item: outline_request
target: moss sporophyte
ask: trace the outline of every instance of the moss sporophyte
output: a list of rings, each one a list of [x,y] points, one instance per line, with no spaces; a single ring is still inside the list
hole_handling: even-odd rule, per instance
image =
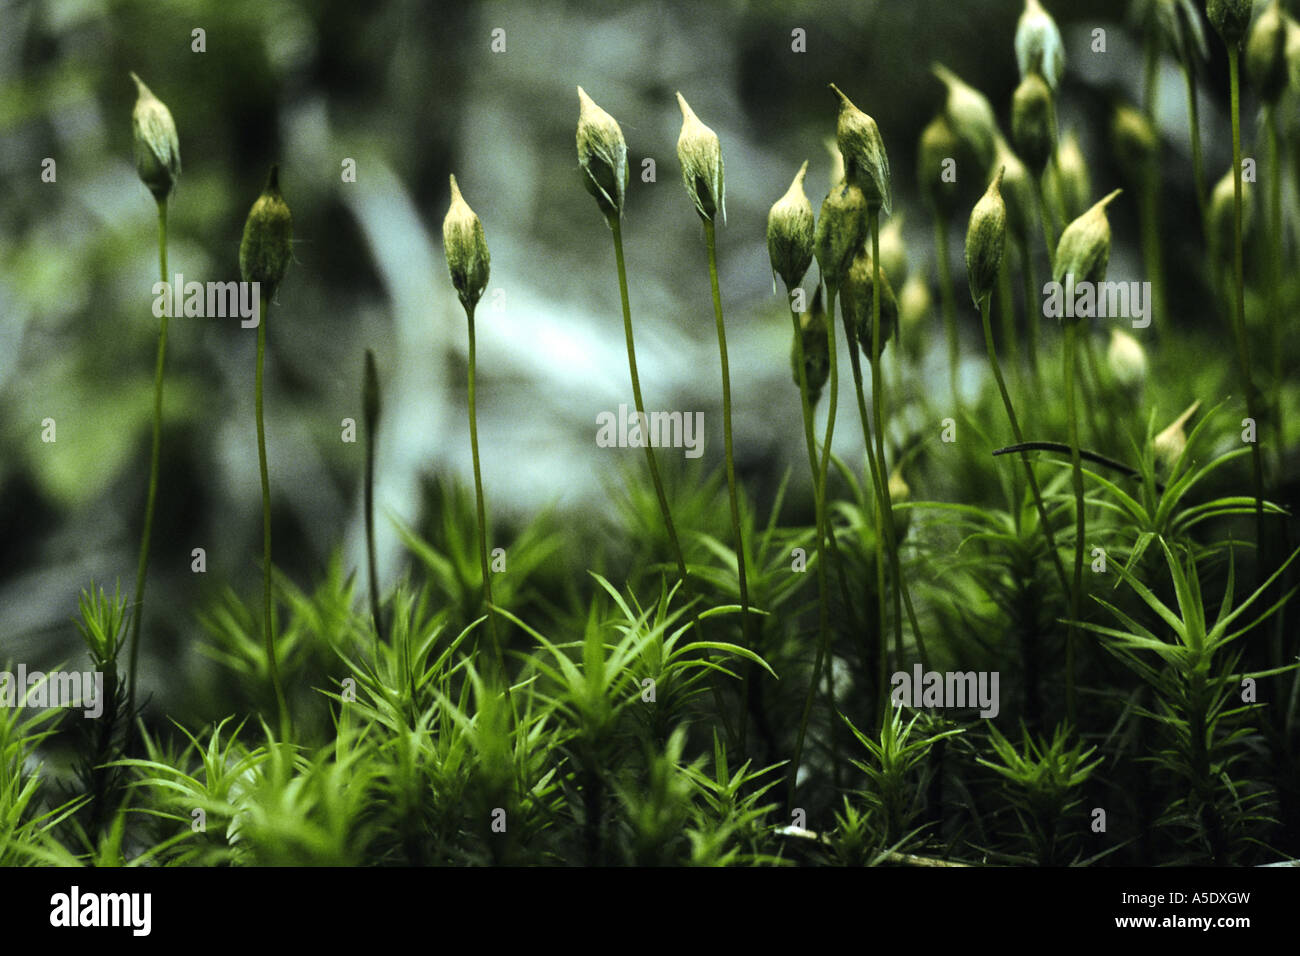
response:
[[[487,168],[450,177],[436,202],[447,272],[428,275],[463,350],[465,483],[445,475],[457,456],[436,451],[410,523],[383,506],[385,454],[411,448],[404,357],[335,336],[327,342],[344,374],[280,380],[320,332],[303,324],[318,256],[294,269],[294,232],[320,229],[303,177],[311,156],[271,169],[243,224],[238,281],[197,281],[167,264],[168,205],[185,196],[173,114],[135,74],[130,151],[158,217],[159,281],[132,280],[134,307],[153,345],[152,441],[134,593],[89,586],[75,622],[90,662],[63,672],[0,660],[0,865],[741,864],[809,862],[908,866],[1259,863],[1300,852],[1286,711],[1267,702],[1300,698],[1289,512],[1269,499],[1288,487],[1294,387],[1285,321],[1296,291],[1286,196],[1300,30],[1280,1],[1208,3],[1209,20],[1227,50],[1226,84],[1205,83],[1202,11],[1190,0],[1143,0],[1126,27],[1140,52],[1133,100],[1080,110],[1091,76],[1067,77],[1061,32],[1042,0],[1017,0],[1000,42],[1016,73],[997,106],[949,67],[936,64],[911,183],[895,182],[887,147],[900,113],[866,75],[840,77],[813,101],[820,128],[798,153],[764,165],[727,114],[725,88],[656,94],[657,121],[637,118],[647,151],[676,146],[684,195],[631,182],[623,127],[579,86],[574,171],[597,214],[578,240],[612,250],[615,276],[592,287],[595,321],[626,344],[628,397],[581,426],[586,455],[627,468],[607,515],[583,505],[580,535],[557,513],[524,518],[484,485],[511,490],[510,459],[479,434],[480,417],[505,409],[497,316],[476,311],[519,257],[491,258],[487,235],[508,230]],[[179,488],[161,443],[210,415],[191,395],[208,370],[188,338],[171,387],[186,403],[163,415],[168,320],[207,316],[258,329],[253,390],[261,500],[261,556],[226,552],[220,563],[261,577],[246,596],[226,587],[204,601],[200,650],[215,663],[217,696],[146,687],[177,614],[161,601],[176,537],[150,545],[153,517]],[[649,411],[674,380],[638,367],[627,256],[672,259],[666,232],[625,248],[623,228],[673,210],[700,267],[672,317],[657,309],[642,324],[713,317],[719,378],[702,391],[722,417],[715,442],[710,411]],[[271,497],[270,466],[294,448],[263,404],[321,411],[299,397],[338,378],[353,433],[325,464],[355,470],[356,555],[277,567],[271,545],[288,554],[305,499]],[[1205,265],[1203,310],[1217,310],[1235,354],[1214,352],[1214,332],[1162,309],[1160,268],[1191,274]],[[1233,161],[1217,186],[1202,180],[1196,98],[1217,95],[1231,121]],[[1172,63],[1188,83],[1189,155],[1180,159],[1177,111],[1155,110]],[[727,299],[731,267],[770,274],[785,302]],[[249,364],[253,345],[229,322],[223,350]],[[56,780],[42,760],[68,746],[70,772]],[[184,256],[204,261],[188,206]],[[856,407],[861,433],[837,421],[841,396]],[[602,93],[621,111],[640,87]],[[794,446],[799,468],[765,468]],[[159,93],[179,95],[176,81],[150,75]],[[1106,163],[1085,159],[1103,141],[1115,151]],[[733,176],[730,232],[725,231],[727,172]],[[762,203],[738,186],[763,178]],[[390,518],[401,546],[381,550]]]

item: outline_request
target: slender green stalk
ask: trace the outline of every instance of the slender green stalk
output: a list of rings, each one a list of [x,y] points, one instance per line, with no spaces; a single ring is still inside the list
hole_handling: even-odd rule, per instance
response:
[[[1002,373],[993,338],[988,297],[981,299],[980,308],[985,341],[991,368],[1001,396],[1013,434],[1018,445],[1024,441],[1014,407]],[[1046,542],[1064,594],[1072,593],[1064,568],[1057,551],[1053,532],[1049,523],[1043,498],[1027,451],[1020,451],[1021,458]]]
[[[1075,391],[1076,345],[1078,326],[1074,321],[1066,326],[1063,376],[1066,394],[1066,407],[1072,463],[1073,488],[1075,496],[1076,532],[1073,579],[1073,586],[1070,591],[1070,619],[1066,650],[1066,696],[1067,720],[1076,727],[1075,654],[1082,586],[1082,571],[1085,536],[1084,491],[1082,472]]]
[[[838,360],[834,319],[835,313],[836,287],[828,283],[826,300],[827,316],[827,331],[830,367],[828,416],[822,456],[817,477],[817,497],[824,503],[826,499],[829,466],[838,402]],[[831,651],[828,643],[818,646],[814,667],[801,716],[789,777],[789,804],[794,805],[797,776],[813,700],[820,676],[823,659],[830,657]],[[831,535],[829,515],[825,515],[827,536]]]
[[[488,561],[486,513],[482,482],[477,430],[476,399],[476,341],[475,324],[476,302],[464,303],[468,329],[468,403],[472,458],[475,486],[479,546],[480,566],[483,579],[485,610],[496,669],[505,689],[506,695],[510,698],[510,682],[504,659],[497,623],[497,614],[492,592],[491,575]]]
[[[1165,297],[1163,259],[1163,248],[1159,229],[1160,169],[1158,158],[1154,156],[1145,163],[1144,186],[1139,207],[1140,211],[1144,263],[1150,277],[1151,289],[1148,317],[1157,330],[1163,327]]]
[[[1043,176],[1034,179],[1036,197],[1049,272],[1052,270],[1058,238],[1055,234],[1054,226],[1050,216],[1044,184],[1047,174],[1045,170]]]
[[[947,224],[936,209],[935,216],[935,237],[936,257],[940,282],[940,292],[948,349],[950,388],[954,409],[960,408],[960,397],[958,381],[958,372],[960,357],[960,348],[956,316],[955,295],[949,259]]]
[[[1015,312],[1010,271],[1010,256],[1004,256],[999,270],[997,292],[1000,307],[1003,345],[1013,377],[1019,384],[1020,380],[1020,367],[1016,343]]]
[[[1281,199],[1282,172],[1281,140],[1276,102],[1268,107],[1268,125],[1271,165],[1269,185],[1271,276],[1268,293],[1268,313],[1272,334],[1273,365],[1272,390],[1272,402],[1276,448],[1276,476],[1282,476],[1286,445],[1282,401],[1284,330],[1286,324],[1280,297],[1283,279],[1286,224],[1283,218]],[[1286,602],[1279,606],[1273,620],[1273,665],[1279,667],[1284,664],[1284,645]],[[1285,586],[1279,581],[1278,592]],[[1266,559],[1272,560],[1271,553]]]
[[[1183,69],[1186,86],[1190,135],[1191,140],[1194,186],[1204,236],[1208,231],[1208,195],[1204,170],[1200,131],[1198,100],[1194,74],[1189,63],[1183,63]]]
[[[818,480],[819,474],[814,432],[812,407],[809,396],[801,325],[798,313],[792,306],[791,312],[794,334],[794,344],[803,423],[813,486],[816,530],[817,579],[819,599],[818,615],[819,645],[823,654],[829,653],[830,641],[829,618],[829,598],[826,574],[826,552],[824,541],[826,524],[824,500],[821,495]],[[834,714],[833,685],[827,697]],[[787,301],[791,290],[787,288]],[[836,773],[840,769],[836,760]]]
[[[1228,44],[1228,50],[1233,151],[1234,218],[1234,271],[1235,285],[1234,308],[1234,334],[1240,374],[1246,399],[1247,413],[1258,429],[1257,398],[1251,372],[1251,362],[1245,322],[1244,292],[1242,167],[1240,121],[1240,52],[1236,44]],[[1262,555],[1264,546],[1263,481],[1262,457],[1258,441],[1251,442],[1252,474],[1256,516],[1257,552]]]
[[[269,295],[264,292],[260,296],[260,302],[255,380],[255,406],[262,499],[263,525],[263,629],[269,672],[280,718],[282,742],[292,740],[292,723],[277,665],[273,624],[272,560],[270,491],[265,438],[263,392],[264,364],[266,345],[266,331],[270,301]]]
[[[1277,462],[1280,473],[1285,445],[1285,434],[1283,424],[1283,408],[1281,398],[1283,376],[1282,359],[1284,351],[1284,331],[1286,324],[1282,310],[1280,294],[1283,281],[1283,263],[1286,226],[1282,212],[1282,169],[1281,138],[1276,103],[1268,108],[1268,126],[1271,167],[1269,179],[1269,228],[1272,279],[1268,291],[1268,313],[1272,334],[1273,368],[1273,409],[1277,448]]]
[[[865,402],[864,383],[856,331],[849,316],[844,314],[843,319],[848,346],[873,493],[875,525],[877,540],[876,569],[878,621],[877,626],[877,644],[875,655],[878,665],[875,677],[877,684],[877,721],[888,719],[887,693],[888,657],[887,635],[889,631],[888,624],[884,567],[887,536],[885,531],[880,484],[880,466],[872,441],[869,424],[871,420]],[[901,608],[896,615],[896,654],[898,665],[902,665]]]
[[[883,514],[883,526],[895,579],[894,601],[898,666],[902,665],[900,596],[906,610],[923,666],[928,672],[929,662],[923,635],[918,625],[910,596],[910,590],[901,572],[897,534],[894,519],[883,440],[883,378],[880,360],[882,346],[880,322],[882,279],[880,269],[879,236],[879,209],[873,206],[867,211],[872,239],[873,273],[872,358],[872,397],[877,463],[878,494]]]
[[[366,439],[364,485],[364,514],[368,565],[369,594],[373,625],[375,630],[376,648],[383,638],[383,634],[378,581],[374,525],[374,478],[375,436],[372,430],[368,429]]]
[[[617,216],[610,216],[608,221],[612,234],[620,292],[629,367],[635,405],[640,422],[647,421],[636,359],[625,261],[620,222]],[[688,574],[683,552],[681,548],[651,443],[646,441],[644,447],[651,476],[683,588],[688,600],[693,589]],[[729,741],[736,746],[737,740],[728,720],[714,674],[710,682],[719,718],[722,722]],[[698,637],[702,636],[697,610],[692,606],[691,613],[694,632]]]
[[[128,720],[134,728],[139,643],[152,530],[160,466],[164,374],[169,308],[164,309],[160,321],[154,385],[154,409],[149,480],[144,521],[138,561],[134,608],[131,621],[129,664],[129,688],[127,708]],[[167,248],[167,199],[157,200],[160,280],[164,283],[168,283]]]
[[[1036,401],[1041,404],[1043,393],[1043,386],[1039,359],[1041,311],[1038,307],[1038,289],[1033,262],[1033,257],[1027,243],[1022,246],[1023,259],[1021,272],[1024,285],[1025,322],[1028,330],[1029,344],[1029,364],[1031,380]]]
[[[744,542],[734,464],[731,393],[729,367],[724,320],[721,302],[716,257],[716,229],[712,219],[704,218],[704,226],[708,256],[711,289],[719,348],[723,390],[725,466],[730,500],[730,508],[737,559],[738,582],[741,602],[742,630],[746,644],[750,650],[756,651],[751,628]],[[746,661],[742,667],[742,699],[747,700],[751,668]],[[746,719],[741,722],[739,737],[742,753],[745,748],[748,723]]]

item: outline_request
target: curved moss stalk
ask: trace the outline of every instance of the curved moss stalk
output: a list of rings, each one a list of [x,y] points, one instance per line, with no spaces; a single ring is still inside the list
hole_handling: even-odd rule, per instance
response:
[[[128,684],[127,721],[134,728],[139,643],[153,522],[160,466],[165,358],[170,307],[166,308],[160,319],[155,371],[153,421],[149,478],[144,521],[138,560],[136,588],[131,625]],[[168,283],[167,248],[167,198],[157,200],[160,280],[164,283]],[[127,735],[133,737],[133,730]]]
[[[818,480],[819,474],[813,423],[812,407],[809,396],[801,325],[798,312],[791,306],[791,315],[794,333],[794,345],[805,437],[813,485],[816,533],[815,543],[818,566],[817,570],[819,646],[823,653],[830,645],[829,612],[829,595],[826,575],[827,547],[825,540],[826,530],[825,502],[821,494]],[[791,289],[787,288],[787,301],[789,301]],[[830,697],[833,707],[833,686]]]
[[[828,283],[826,300],[830,374],[828,414],[823,450],[817,477],[817,498],[823,503],[826,499],[829,467],[838,401],[838,361],[834,319],[837,290],[835,286]],[[790,772],[788,790],[790,806],[794,804],[797,781],[797,776],[813,700],[820,676],[823,660],[831,656],[829,638],[819,645],[801,716]],[[831,536],[829,513],[825,515],[827,537]],[[836,718],[832,713],[831,720]]]
[[[716,229],[711,217],[703,219],[707,248],[711,289],[721,365],[723,395],[725,467],[729,494],[731,518],[735,541],[742,621],[742,631],[746,645],[752,651],[757,652],[752,632],[744,543],[734,462],[731,394],[729,364],[724,320],[721,302],[716,257]],[[748,692],[752,669],[748,661],[742,664],[742,699],[749,700]],[[748,719],[743,719],[740,726],[739,736],[740,748],[744,752],[747,736]]]
[[[884,568],[887,547],[880,487],[880,468],[872,441],[869,424],[871,419],[866,406],[864,383],[856,331],[849,316],[844,315],[843,319],[853,375],[870,477],[873,491],[875,527],[877,537],[876,572],[878,621],[877,626],[877,643],[872,652],[877,665],[875,674],[877,701],[876,714],[878,731],[882,725],[881,721],[888,719],[887,697],[888,675],[888,656],[887,635],[889,631],[888,622]],[[900,666],[902,661],[901,626],[902,615],[900,608],[896,618],[897,627],[895,652]]]
[[[1076,535],[1073,574],[1073,585],[1070,591],[1070,618],[1066,648],[1066,698],[1067,718],[1072,726],[1076,726],[1075,655],[1082,585],[1082,572],[1085,531],[1084,494],[1075,391],[1076,346],[1078,323],[1072,322],[1066,326],[1063,377],[1066,393],[1066,408],[1072,464],[1072,471],[1076,516]]]
[[[607,217],[614,247],[624,325],[627,355],[635,405],[639,421],[647,421],[637,366],[620,219],[614,215]],[[651,476],[685,595],[689,601],[693,590],[653,450],[650,442],[646,441],[644,447]],[[715,674],[711,675],[710,684],[718,714],[728,739],[734,745],[738,742],[728,720]],[[702,639],[698,610],[692,605],[691,616],[694,633]],[[712,656],[705,652],[706,660]]]
[[[270,296],[263,292],[260,296],[255,381],[255,406],[263,514],[263,628],[268,667],[280,720],[282,741],[290,741],[292,737],[292,723],[277,665],[273,620],[271,524],[270,494],[265,435],[263,397],[263,378],[266,343],[266,330],[270,305]]]
[[[1271,269],[1272,280],[1268,290],[1268,315],[1272,333],[1274,426],[1277,444],[1277,463],[1280,471],[1282,464],[1281,458],[1285,448],[1285,433],[1283,425],[1283,407],[1281,398],[1283,375],[1284,331],[1286,324],[1281,305],[1280,292],[1283,281],[1283,248],[1286,232],[1282,211],[1282,170],[1281,137],[1276,104],[1268,107],[1267,125],[1269,137],[1271,169],[1269,180],[1269,205]]]
[[[868,212],[872,243],[873,263],[873,289],[877,291],[873,296],[872,333],[872,395],[877,464],[878,499],[881,503],[886,542],[895,578],[895,591],[894,600],[898,665],[902,666],[901,614],[900,599],[906,610],[923,668],[929,671],[929,661],[925,643],[915,615],[907,583],[901,572],[897,535],[885,459],[883,439],[883,386],[880,361],[882,344],[880,324],[882,280],[880,270],[879,235],[879,209],[873,205]]]
[[[1251,362],[1244,313],[1243,210],[1242,164],[1240,122],[1240,49],[1234,44],[1228,44],[1233,160],[1234,211],[1234,271],[1235,285],[1233,326],[1239,369],[1246,400],[1247,414],[1258,426],[1257,401],[1251,370]],[[1264,539],[1263,490],[1263,468],[1259,441],[1251,442],[1252,476],[1256,515],[1257,553],[1263,555]]]

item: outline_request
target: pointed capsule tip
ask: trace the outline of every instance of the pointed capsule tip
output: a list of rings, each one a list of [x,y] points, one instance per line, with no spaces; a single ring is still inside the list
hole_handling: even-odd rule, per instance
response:
[[[1097,203],[1097,208],[1104,209],[1123,192],[1122,188],[1117,188]]]
[[[450,191],[453,202],[461,197],[461,193],[458,186],[458,183],[454,174],[450,174],[449,177]]]
[[[265,191],[276,193],[280,192],[279,181],[279,163],[271,165],[268,176]]]

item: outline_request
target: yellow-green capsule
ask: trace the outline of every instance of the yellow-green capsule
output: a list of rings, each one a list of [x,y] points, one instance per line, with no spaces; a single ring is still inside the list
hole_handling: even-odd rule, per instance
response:
[[[1219,33],[1228,47],[1239,47],[1247,33],[1252,13],[1252,0],[1207,0],[1206,7],[1207,18]]]
[[[610,114],[598,106],[579,85],[580,111],[576,135],[578,156],[584,187],[596,200],[599,208],[609,221],[622,216],[628,179],[626,142],[619,125]]]
[[[131,71],[130,76],[137,88],[137,98],[132,114],[134,152],[137,171],[140,178],[160,203],[167,198],[181,171],[178,136],[174,120],[167,106],[159,100],[135,73]]]
[[[828,379],[830,362],[827,323],[822,288],[819,284],[814,294],[810,311],[800,314],[800,336],[804,360],[804,367],[810,405],[815,406]],[[791,357],[791,367],[794,384],[799,385],[798,344],[792,334]]]
[[[463,198],[454,175],[450,179],[451,201],[443,223],[444,252],[452,282],[465,309],[473,308],[480,299],[489,279],[490,257],[482,222]]]
[[[880,207],[887,216],[891,209],[889,161],[879,129],[874,119],[854,105],[844,93],[833,82],[829,87],[839,101],[836,138],[845,163],[845,179],[861,188],[869,206]]]
[[[1000,135],[995,140],[995,165],[1004,170],[1000,191],[1006,206],[1008,231],[1017,241],[1024,242],[1028,236],[1035,209],[1035,191],[1030,171]]]
[[[1029,167],[1041,175],[1056,148],[1056,124],[1051,89],[1039,73],[1029,73],[1024,77],[1013,95],[1011,121],[1012,142]]]
[[[873,358],[873,303],[876,294],[875,271],[870,252],[863,247],[854,258],[843,282],[841,290],[843,315],[854,325],[861,350],[869,360]],[[879,324],[881,339],[879,348],[882,354],[886,345],[898,328],[899,310],[896,296],[886,272],[880,269],[880,313]]]
[[[1082,214],[1089,205],[1092,192],[1088,166],[1077,137],[1073,131],[1069,131],[1062,137],[1057,150],[1057,159],[1051,170],[1057,174],[1054,179],[1058,199],[1065,211],[1066,218],[1073,219]]]
[[[833,186],[823,202],[815,228],[814,253],[819,265],[822,281],[831,287],[839,287],[855,254],[861,249],[868,234],[867,201],[861,189],[852,183],[845,181]]]
[[[965,256],[970,290],[973,301],[978,308],[984,299],[990,295],[997,282],[1003,258],[1007,228],[1007,208],[1001,193],[1004,167],[999,168],[983,195],[974,206],[969,221],[965,247]]]
[[[919,140],[917,162],[917,177],[923,197],[943,219],[948,219],[956,212],[960,198],[956,169],[958,154],[963,148],[945,113],[939,113],[924,129]]]
[[[1209,224],[1208,229],[1211,251],[1222,266],[1232,265],[1235,242],[1235,218],[1234,177],[1231,167],[1218,181],[1212,191],[1208,211]],[[1243,236],[1249,232],[1254,220],[1254,203],[1253,184],[1248,180],[1242,180],[1242,230]]]
[[[286,273],[292,254],[292,217],[280,191],[278,176],[278,165],[272,165],[263,190],[251,208],[246,220],[239,251],[241,277],[246,282],[259,282],[264,296],[271,297]]]
[[[1127,391],[1136,391],[1140,389],[1146,378],[1148,364],[1145,351],[1136,338],[1122,329],[1112,328],[1110,340],[1107,351],[1107,363],[1112,375],[1119,386]]]
[[[1104,281],[1108,264],[1111,242],[1111,230],[1105,208],[1122,192],[1116,189],[1067,226],[1060,237],[1054,260],[1053,278],[1060,283],[1067,283],[1067,276],[1076,285],[1082,282],[1098,283]]]
[[[1055,21],[1038,0],[1027,0],[1018,22],[1014,44],[1019,71],[1022,78],[1035,74],[1040,75],[1051,89],[1055,90],[1059,84],[1064,71],[1065,62],[1064,47],[1059,29]]]
[[[1144,184],[1149,164],[1158,156],[1159,142],[1156,132],[1146,115],[1129,105],[1121,103],[1117,105],[1112,115],[1111,132],[1116,159],[1131,184],[1138,185]]]
[[[677,150],[686,189],[702,219],[713,221],[721,210],[725,222],[725,183],[720,143],[715,131],[702,123],[679,91],[677,98],[683,117],[683,121],[677,145]]]
[[[952,129],[960,142],[967,147],[979,163],[982,170],[990,170],[994,160],[995,143],[998,133],[995,115],[991,105],[983,94],[962,80],[949,69],[936,63],[932,68],[933,73],[945,84],[947,91],[945,114]]]
[[[782,279],[787,289],[791,289],[802,280],[812,261],[815,230],[814,212],[804,189],[804,182],[808,165],[805,160],[786,193],[771,206],[767,222],[767,244],[772,268]]]
[[[1246,72],[1262,101],[1269,104],[1275,104],[1288,83],[1287,42],[1287,21],[1279,0],[1272,0],[1256,19],[1248,34],[1245,50],[1245,60]]]
[[[1200,401],[1196,400],[1174,421],[1153,438],[1153,448],[1156,458],[1170,470],[1175,466],[1187,445],[1187,436],[1184,427],[1200,406]]]

